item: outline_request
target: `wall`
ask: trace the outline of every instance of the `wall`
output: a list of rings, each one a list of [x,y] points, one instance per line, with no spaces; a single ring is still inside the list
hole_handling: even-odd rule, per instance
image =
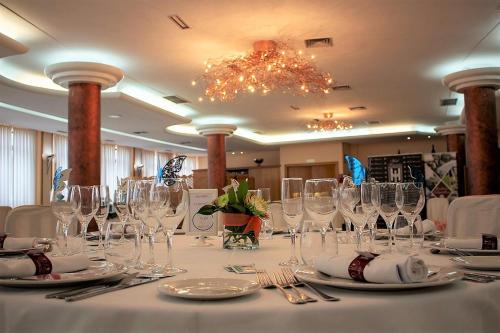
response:
[[[314,143],[292,144],[280,147],[281,176],[284,177],[285,173],[285,165],[311,163],[337,162],[339,174],[344,172],[343,159],[343,144],[340,142],[316,142]]]
[[[247,151],[249,152],[244,152],[241,155],[240,152],[235,152],[235,154],[230,153],[226,153],[226,168],[232,168],[245,167],[256,166],[256,164],[252,161],[256,158],[263,158],[264,160],[261,166],[275,166],[280,164],[280,151]]]
[[[435,145],[436,152],[447,152],[446,141],[445,137],[433,137],[430,139],[424,138],[420,138],[409,140],[405,138],[384,139],[378,142],[372,143],[365,141],[363,143],[355,144],[350,144],[349,150],[351,155],[356,157],[366,166],[368,166],[368,156],[397,154],[399,148],[401,154],[412,153],[429,153],[432,149],[432,144]]]

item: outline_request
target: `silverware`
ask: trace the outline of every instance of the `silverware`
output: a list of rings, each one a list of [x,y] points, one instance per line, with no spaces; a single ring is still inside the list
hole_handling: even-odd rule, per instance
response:
[[[280,279],[280,285],[284,288],[292,288],[303,301],[308,302],[317,302],[317,299],[311,297],[306,294],[297,288],[295,286],[292,279],[291,279],[282,271],[282,272],[277,274],[276,276]]]
[[[81,293],[76,295],[70,296],[63,298],[68,302],[80,300],[84,299],[103,294],[109,292],[122,289],[127,288],[129,283],[134,279],[135,279],[138,273],[132,273],[121,280],[118,284],[99,289]]]
[[[278,288],[289,302],[293,304],[304,304],[307,303],[296,296],[292,294],[287,292],[284,288],[273,282],[273,281],[266,271],[262,270],[257,270],[257,273],[256,271],[258,281],[262,288]]]
[[[293,284],[296,286],[303,286],[307,287],[314,292],[319,296],[325,301],[340,301],[340,298],[335,297],[327,294],[323,292],[317,288],[313,285],[303,281],[299,279],[295,276],[290,268],[283,268],[282,271],[293,280]]]
[[[104,281],[101,280],[91,284],[85,284],[85,285],[70,289],[67,289],[63,291],[48,294],[44,297],[50,299],[56,298],[57,299],[62,299],[66,297],[72,296],[90,291],[104,288],[116,285],[122,281],[127,275],[126,274],[118,278],[108,279]]]

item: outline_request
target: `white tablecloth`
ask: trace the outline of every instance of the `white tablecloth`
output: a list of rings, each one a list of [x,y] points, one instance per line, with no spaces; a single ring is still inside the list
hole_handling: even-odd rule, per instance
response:
[[[391,292],[377,292],[357,291],[328,288],[323,290],[341,298],[340,302],[320,302],[301,305],[292,305],[286,302],[282,295],[276,289],[264,290],[251,296],[223,301],[194,301],[171,298],[160,295],[157,291],[158,282],[115,292],[72,303],[50,299],[44,299],[44,295],[53,290],[17,289],[0,287],[0,332],[6,333],[15,332],[93,332],[163,332],[231,332],[385,332],[500,332],[500,281],[487,284],[460,281],[454,285],[438,288]],[[176,262],[189,272],[170,279],[182,279],[192,277],[236,277],[255,279],[255,275],[238,275],[224,271],[222,266],[227,263],[255,263],[259,267],[271,271],[279,269],[278,262],[289,255],[289,240],[280,236],[272,240],[261,240],[261,249],[252,252],[225,251],[220,248],[222,240],[216,237],[212,242],[217,245],[210,248],[197,248],[189,246],[193,239],[186,236],[177,236],[174,241]],[[424,254],[427,263],[449,266],[448,256]],[[163,245],[158,247],[157,256],[162,256],[165,249]],[[341,245],[341,251],[352,250]]]

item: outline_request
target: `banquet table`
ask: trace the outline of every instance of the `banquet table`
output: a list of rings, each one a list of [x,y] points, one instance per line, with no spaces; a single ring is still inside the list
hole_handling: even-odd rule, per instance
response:
[[[324,291],[342,299],[338,302],[321,301],[300,305],[290,305],[276,289],[264,289],[255,294],[239,298],[219,301],[197,301],[175,298],[159,294],[157,286],[170,280],[197,277],[219,277],[256,279],[254,274],[236,274],[227,272],[222,268],[226,264],[243,264],[254,263],[260,269],[265,269],[269,272],[280,270],[278,263],[289,256],[290,240],[277,235],[273,240],[262,240],[260,249],[253,251],[231,251],[221,249],[222,238],[212,237],[213,247],[192,247],[193,236],[176,235],[174,241],[174,260],[177,265],[187,269],[187,273],[148,284],[113,292],[72,303],[43,298],[51,289],[22,289],[0,287],[0,332],[6,333],[15,332],[117,332],[121,333],[134,332],[304,332],[500,332],[500,280],[490,283],[479,283],[460,281],[448,286],[423,289],[391,291],[360,291],[321,287]],[[428,249],[422,249],[421,256],[429,265],[452,266],[449,255],[431,255]],[[166,248],[163,244],[157,244],[156,256],[160,261],[164,259]],[[340,244],[340,252],[354,251],[352,245]]]

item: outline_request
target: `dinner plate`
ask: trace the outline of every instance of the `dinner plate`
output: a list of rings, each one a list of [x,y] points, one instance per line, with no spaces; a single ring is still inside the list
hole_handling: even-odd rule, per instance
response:
[[[479,255],[483,254],[490,255],[500,255],[500,250],[486,250],[478,249],[452,248],[448,248],[444,246],[441,242],[434,242],[429,245],[430,248],[434,250],[439,251],[439,253],[446,254],[456,254],[463,253],[471,255]]]
[[[109,263],[92,263],[89,268],[81,271],[69,273],[56,273],[20,278],[0,278],[0,286],[34,288],[57,287],[69,285],[78,284],[105,279],[110,279],[126,272],[126,268]]]
[[[256,282],[243,279],[227,278],[194,278],[172,281],[161,284],[158,288],[160,293],[170,296],[198,300],[214,300],[225,299],[243,296],[257,292],[260,288],[260,285]]]
[[[451,284],[462,279],[464,274],[452,268],[444,268],[434,274],[422,282],[398,284],[393,284],[371,283],[358,281],[347,279],[332,277],[317,271],[311,266],[302,266],[295,271],[295,275],[301,280],[322,285],[330,286],[347,289],[378,291],[391,290],[405,290],[439,286]]]
[[[459,266],[465,268],[479,270],[500,270],[500,257],[496,256],[468,256],[464,257],[456,257],[449,259]]]

